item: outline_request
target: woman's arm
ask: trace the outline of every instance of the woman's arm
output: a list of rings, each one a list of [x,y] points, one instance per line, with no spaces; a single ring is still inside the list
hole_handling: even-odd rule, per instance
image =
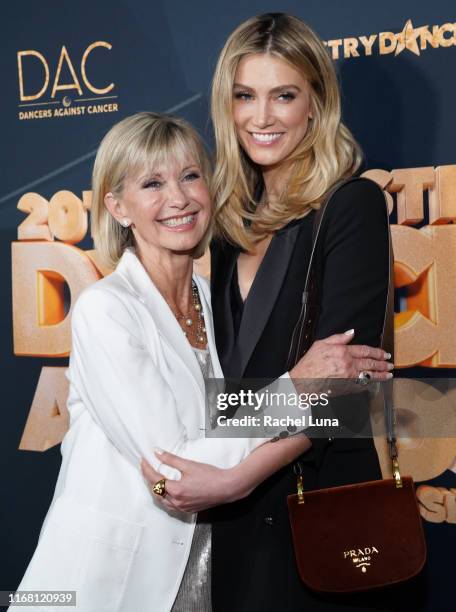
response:
[[[222,468],[228,468],[234,466],[265,440],[257,438],[240,438],[222,439],[208,438],[188,439],[186,430],[181,420],[173,388],[163,376],[159,365],[141,338],[142,332],[134,316],[120,298],[108,289],[92,287],[81,295],[75,306],[72,318],[72,348],[69,371],[69,377],[76,391],[75,402],[81,400],[95,421],[122,455],[139,469],[142,456],[158,469],[160,464],[153,452],[154,448],[160,447],[198,461],[209,462]],[[171,478],[179,475],[174,471],[168,471],[167,476]]]
[[[383,326],[389,276],[389,238],[388,219],[384,195],[380,187],[371,180],[361,179],[342,186],[336,193],[327,213],[327,228],[324,238],[321,262],[322,283],[320,296],[321,305],[316,332],[316,340],[353,328],[356,330],[356,343],[378,347]]]
[[[170,510],[179,510],[191,513],[198,512],[222,504],[232,502],[247,496],[260,484],[270,476],[293,461],[304,452],[310,448],[311,442],[303,433],[288,438],[264,444],[253,452],[240,463],[229,469],[219,469],[207,464],[190,461],[164,451],[157,451],[163,463],[180,471],[182,475],[181,481],[166,481],[166,496],[161,498],[164,505]],[[143,474],[152,486],[163,477],[161,473],[151,467],[147,461],[142,461]]]
[[[389,239],[388,216],[384,195],[380,187],[371,180],[363,179],[345,184],[335,193],[326,213],[320,246],[319,269],[319,299],[320,309],[316,331],[316,341],[343,330],[355,328],[355,342],[373,347],[379,347],[383,327],[389,280]],[[336,416],[354,431],[362,428],[369,418],[368,404],[362,393],[351,397],[350,403],[333,401],[332,407]],[[322,460],[329,440],[315,437],[312,441],[315,461],[318,467]],[[369,443],[368,439],[355,441],[336,437],[332,449],[351,448],[355,444]],[[368,363],[357,370],[371,370]],[[305,371],[300,377],[307,378]],[[356,372],[346,377],[357,376]]]

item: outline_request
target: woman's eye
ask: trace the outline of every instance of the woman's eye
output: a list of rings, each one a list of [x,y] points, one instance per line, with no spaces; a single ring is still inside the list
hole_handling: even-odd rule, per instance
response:
[[[162,184],[160,181],[155,180],[151,180],[144,183],[143,188],[147,188],[158,189],[160,188]]]
[[[279,94],[278,98],[283,100],[285,101],[289,101],[294,100],[296,96],[293,93],[289,92],[284,92],[280,94]]]
[[[245,92],[239,91],[241,92],[235,92],[234,97],[238,100],[251,100],[253,97],[251,93]]]
[[[191,172],[185,175],[183,180],[188,181],[190,182],[198,179],[199,177],[200,179],[200,175],[198,172],[194,171],[195,172]]]

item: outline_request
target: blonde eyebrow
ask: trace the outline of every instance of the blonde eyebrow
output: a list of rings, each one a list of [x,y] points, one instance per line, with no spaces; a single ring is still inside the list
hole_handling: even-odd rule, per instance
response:
[[[148,173],[141,175],[137,178],[138,183],[141,183],[146,180],[161,179],[163,179],[163,175],[159,172],[148,172]],[[182,174],[191,169],[195,169],[196,170],[201,171],[198,165],[196,164],[192,164],[183,168],[180,174]]]
[[[139,181],[137,182],[142,182],[145,180],[149,180],[157,178],[162,178],[162,175],[158,172],[150,172],[152,173],[146,172],[148,173],[139,176],[137,180]]]
[[[272,88],[269,93],[275,93],[279,91],[287,90],[292,89],[297,90],[298,92],[302,91],[300,87],[294,84],[285,84]],[[246,85],[245,85],[238,83],[234,83],[233,86],[234,87],[241,89],[252,91],[254,91],[254,89]]]

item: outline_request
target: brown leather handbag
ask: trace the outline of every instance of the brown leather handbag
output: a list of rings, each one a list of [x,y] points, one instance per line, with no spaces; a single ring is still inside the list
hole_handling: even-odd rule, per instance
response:
[[[412,477],[400,475],[394,425],[394,413],[392,399],[392,381],[383,384],[383,403],[389,452],[392,464],[393,478],[304,492],[298,463],[297,493],[287,497],[295,553],[300,577],[314,591],[338,593],[363,591],[402,582],[418,574],[424,566],[426,555],[426,545]],[[290,346],[290,361],[295,362],[308,350],[313,337],[315,308],[309,308],[308,304],[317,304],[314,268],[314,255],[322,220],[334,190],[319,211],[314,228],[314,242],[308,270],[302,311]],[[393,286],[391,237],[390,240],[390,279],[381,345],[393,355]]]

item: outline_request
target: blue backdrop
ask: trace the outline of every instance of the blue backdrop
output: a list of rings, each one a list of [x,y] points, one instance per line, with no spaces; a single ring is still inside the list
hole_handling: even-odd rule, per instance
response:
[[[1,154],[2,179],[0,191],[0,317],[2,328],[1,376],[3,397],[0,435],[1,513],[0,590],[16,589],[34,549],[42,522],[51,499],[60,463],[60,451],[57,445],[45,452],[19,451],[19,445],[42,367],[66,365],[65,358],[14,356],[12,310],[11,243],[17,239],[17,227],[26,217],[16,206],[22,195],[34,191],[48,200],[58,191],[68,190],[79,196],[89,188],[94,152],[107,129],[122,118],[140,110],[171,111],[188,119],[199,129],[209,146],[213,146],[208,111],[210,83],[217,56],[228,34],[243,20],[255,14],[271,11],[289,12],[306,20],[328,43],[340,76],[343,93],[344,118],[366,152],[366,168],[395,169],[456,164],[456,122],[454,118],[456,59],[456,8],[454,0],[414,1],[319,0],[270,2],[258,0],[145,1],[63,2],[25,0],[2,5],[0,71],[3,81],[0,121],[2,138]],[[455,514],[439,522],[424,521],[431,542],[427,573],[428,591],[422,602],[422,610],[454,610],[455,593],[453,583],[454,563]],[[456,474],[448,468],[428,484],[448,490],[456,488]],[[402,33],[402,38],[380,37],[381,32]],[[17,56],[22,51],[34,51],[40,54],[21,54],[21,76]],[[45,84],[47,66],[50,81],[41,95],[36,97]],[[433,47],[426,32],[432,33],[435,25]],[[425,367],[427,377],[439,372]],[[98,40],[107,44],[87,49]],[[74,84],[72,89],[58,88],[63,84]],[[63,109],[77,109],[77,115]]]

